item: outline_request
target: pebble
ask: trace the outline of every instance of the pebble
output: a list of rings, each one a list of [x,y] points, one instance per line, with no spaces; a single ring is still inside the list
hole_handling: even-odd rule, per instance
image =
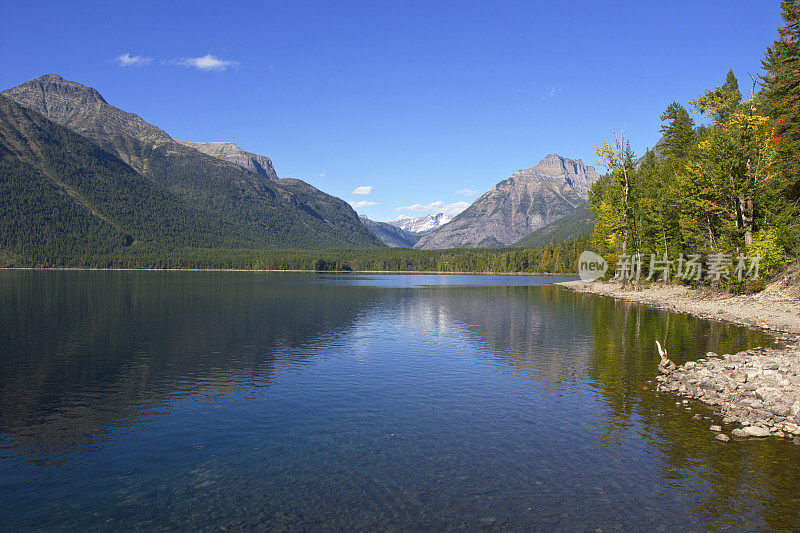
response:
[[[730,441],[730,437],[723,433],[719,433],[714,437],[716,441],[724,442],[728,442]]]
[[[715,432],[721,432],[722,430],[721,426],[717,425],[711,425],[710,427],[710,431]]]

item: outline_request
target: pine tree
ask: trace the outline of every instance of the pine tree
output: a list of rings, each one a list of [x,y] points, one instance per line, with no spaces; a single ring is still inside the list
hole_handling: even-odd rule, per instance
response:
[[[792,201],[797,201],[800,197],[800,0],[782,0],[781,5],[782,17],[785,23],[778,31],[780,37],[768,48],[762,64],[767,74],[762,77],[763,95],[767,110],[774,122],[776,157],[773,166],[780,176]]]
[[[676,102],[672,102],[661,116],[661,120],[666,122],[661,129],[665,143],[664,155],[667,159],[671,159],[684,161],[688,160],[696,149],[697,142],[697,138],[694,121],[688,112],[683,106]]]

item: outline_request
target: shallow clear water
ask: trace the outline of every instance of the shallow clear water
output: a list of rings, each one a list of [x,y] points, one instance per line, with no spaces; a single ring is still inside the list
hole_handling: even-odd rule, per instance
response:
[[[711,414],[700,405],[676,406],[674,397],[653,392],[657,361],[653,341],[661,340],[678,363],[710,351],[728,352],[770,343],[758,332],[566,291],[550,285],[557,278],[405,275],[332,275],[226,272],[58,272],[0,271],[0,513],[4,529],[246,528],[280,530],[560,529],[575,530],[800,528],[800,448],[785,440],[715,443],[707,420],[692,420],[693,413]]]

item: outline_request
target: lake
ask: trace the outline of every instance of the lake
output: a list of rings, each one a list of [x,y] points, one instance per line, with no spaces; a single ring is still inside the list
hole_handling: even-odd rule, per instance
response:
[[[36,529],[123,530],[140,529],[395,530],[648,530],[800,528],[800,447],[780,439],[719,443],[708,427],[719,420],[700,404],[676,405],[676,397],[654,392],[658,360],[654,341],[660,339],[676,362],[771,344],[760,332],[568,291],[552,284],[560,278],[518,276],[398,275],[202,272],[0,271],[0,512],[5,530]],[[697,412],[713,420],[692,420]]]

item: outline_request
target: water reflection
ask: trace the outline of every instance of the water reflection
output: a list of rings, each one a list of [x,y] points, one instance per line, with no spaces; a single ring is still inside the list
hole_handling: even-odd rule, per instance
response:
[[[125,528],[227,526],[265,529],[457,529],[764,528],[800,528],[800,504],[793,488],[800,471],[800,452],[790,443],[771,440],[723,445],[714,441],[706,420],[692,420],[693,413],[709,414],[697,405],[689,413],[670,396],[654,393],[657,338],[679,362],[710,350],[733,351],[768,342],[760,333],[543,286],[549,279],[415,276],[355,276],[245,273],[93,272],[5,272],[0,274],[0,508],[11,527]]]
[[[261,283],[255,276],[246,283],[214,273],[185,277],[180,273],[38,272],[6,272],[0,283],[0,421],[7,447],[13,447],[16,453],[50,461],[76,449],[92,450],[117,428],[140,424],[142,416],[154,414],[176,392],[198,400],[219,401],[236,396],[246,386],[269,383],[275,367],[307,364],[310,354],[298,349],[349,326],[362,309],[371,307],[374,295],[334,286],[321,291],[311,285],[289,286]]]

